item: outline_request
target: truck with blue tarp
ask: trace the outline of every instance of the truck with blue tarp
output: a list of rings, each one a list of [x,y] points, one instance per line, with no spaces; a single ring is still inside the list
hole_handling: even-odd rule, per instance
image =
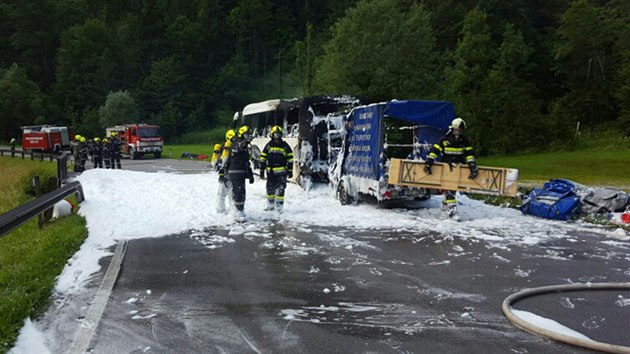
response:
[[[331,169],[331,180],[341,203],[346,204],[357,201],[360,195],[370,196],[381,202],[392,200],[423,200],[430,196],[429,189],[389,184],[388,179],[390,162],[393,158],[424,161],[432,144],[447,132],[450,122],[456,117],[453,103],[446,101],[425,101],[411,100],[401,101],[393,100],[385,102],[356,107],[346,117],[342,148],[335,165]]]

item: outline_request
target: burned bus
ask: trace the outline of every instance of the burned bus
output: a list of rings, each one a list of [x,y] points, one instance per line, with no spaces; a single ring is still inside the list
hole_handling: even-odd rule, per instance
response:
[[[312,96],[302,98],[269,100],[250,104],[244,107],[243,111],[236,113],[234,117],[235,126],[246,124],[252,129],[254,137],[252,144],[252,157],[256,170],[260,165],[260,154],[265,145],[269,141],[271,127],[275,125],[282,127],[284,134],[283,138],[294,151],[294,180],[306,189],[310,188],[312,182],[328,182],[329,167],[332,161],[335,161],[341,148],[341,131],[345,115],[349,113],[351,109],[365,103],[360,98],[348,96]]]

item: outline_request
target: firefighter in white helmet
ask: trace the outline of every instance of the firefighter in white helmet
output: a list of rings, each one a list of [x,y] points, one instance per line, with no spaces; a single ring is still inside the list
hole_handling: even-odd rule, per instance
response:
[[[470,142],[464,135],[466,124],[462,118],[455,118],[451,123],[450,128],[446,135],[441,138],[439,142],[434,144],[430,151],[429,155],[425,162],[424,171],[428,174],[432,174],[432,166],[435,160],[441,155],[443,162],[450,164],[467,163],[470,170],[469,179],[475,179],[478,175],[478,171],[473,148]],[[457,215],[457,204],[454,191],[448,191],[444,193],[443,207],[446,211],[448,216],[452,217]]]

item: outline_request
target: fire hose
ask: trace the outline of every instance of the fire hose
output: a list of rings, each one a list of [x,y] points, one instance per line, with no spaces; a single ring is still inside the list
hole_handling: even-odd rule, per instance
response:
[[[549,330],[526,321],[513,314],[511,305],[515,302],[524,298],[549,293],[554,293],[572,291],[595,290],[630,290],[630,283],[576,283],[571,284],[546,286],[522,290],[509,296],[503,301],[502,310],[507,319],[517,327],[530,333],[543,336],[550,339],[572,345],[605,352],[614,353],[626,353],[630,354],[630,347],[617,345],[591,340],[587,340],[574,337]]]

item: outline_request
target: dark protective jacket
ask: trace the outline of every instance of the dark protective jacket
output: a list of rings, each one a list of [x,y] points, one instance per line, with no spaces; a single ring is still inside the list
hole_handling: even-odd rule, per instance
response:
[[[117,138],[113,138],[110,142],[111,149],[112,155],[120,154],[121,149],[120,142]]]
[[[466,137],[462,135],[458,138],[449,132],[443,137],[442,137],[438,143],[434,144],[430,151],[429,155],[427,159],[427,163],[431,164],[442,154],[442,161],[446,163],[476,163],[474,155],[474,151],[472,145]]]
[[[229,157],[227,159],[224,163],[224,169],[229,178],[244,178],[249,177],[252,173],[249,161],[250,161],[249,143],[241,137],[235,136],[232,140]]]
[[[292,174],[293,166],[293,152],[290,146],[284,140],[280,139],[276,140],[272,139],[265,146],[260,156],[261,166],[261,170],[266,170],[268,174]]]

